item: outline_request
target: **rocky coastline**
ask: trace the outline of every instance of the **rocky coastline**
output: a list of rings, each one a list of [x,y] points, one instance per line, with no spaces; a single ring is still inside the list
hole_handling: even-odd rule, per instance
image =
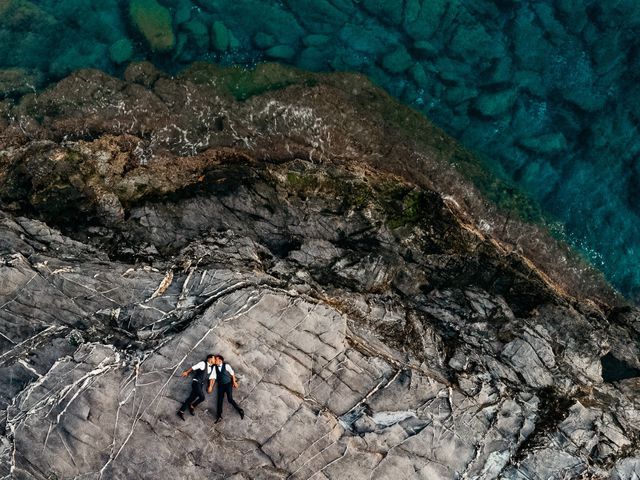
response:
[[[474,157],[436,127],[356,74],[319,75],[265,63],[252,72],[198,63],[174,78],[145,63],[134,63],[119,80],[96,70],[80,70],[43,92],[0,102],[0,364],[3,386],[0,401],[0,475],[9,478],[453,478],[630,478],[640,475],[639,312],[611,289],[599,274],[528,218],[518,195],[484,173]],[[213,401],[184,423],[174,415],[189,386],[177,374],[212,351],[224,354],[240,375],[237,397],[248,414],[244,420],[229,413],[222,424],[214,424]]]

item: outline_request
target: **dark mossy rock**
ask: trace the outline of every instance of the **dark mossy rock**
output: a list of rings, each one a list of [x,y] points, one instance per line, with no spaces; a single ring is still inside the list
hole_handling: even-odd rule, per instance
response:
[[[567,143],[566,139],[562,133],[551,133],[538,136],[519,139],[519,144],[526,148],[538,153],[544,154],[555,153],[553,154],[564,152],[567,148]]]
[[[339,31],[339,38],[344,44],[358,52],[371,55],[376,56],[385,51],[389,48],[388,44],[388,32],[381,28],[370,25],[365,25],[347,24]]]
[[[400,46],[391,52],[385,55],[382,59],[382,66],[389,72],[393,74],[398,74],[403,72],[410,68],[413,65],[414,61],[404,46]]]
[[[168,9],[160,4],[155,0],[131,0],[129,6],[129,14],[132,22],[145,39],[152,51],[164,52],[173,49],[175,42],[175,36],[173,31],[172,18]]]
[[[362,0],[362,6],[369,12],[380,18],[382,22],[389,23],[393,25],[399,25],[403,19],[403,9],[401,4],[393,0]]]
[[[214,21],[211,30],[211,44],[212,48],[220,52],[224,52],[230,48],[230,32],[223,22],[219,21]]]
[[[304,37],[302,41],[305,46],[317,46],[324,45],[331,41],[331,37],[327,35],[317,34],[311,34]]]
[[[192,43],[198,51],[206,51],[209,47],[210,43],[209,30],[205,24],[198,20],[192,20],[184,23],[183,28],[189,33],[189,37]]]
[[[475,63],[478,63],[483,60],[488,60],[501,57],[506,53],[502,42],[493,38],[481,24],[477,23],[459,25],[453,34],[451,41],[447,46],[453,56]]]
[[[271,47],[276,43],[276,39],[271,35],[264,32],[258,32],[254,37],[254,42],[257,47],[263,49],[267,49]]]
[[[270,48],[265,51],[265,55],[269,58],[282,61],[289,61],[297,54],[296,50],[292,47],[288,45],[278,45]]]
[[[317,81],[315,76],[311,73],[274,63],[266,63],[257,65],[254,70],[241,67],[230,67],[224,68],[216,65],[203,63],[196,63],[181,73],[181,77],[200,84],[222,87],[221,93],[229,94],[239,100],[245,100],[250,97],[272,90],[281,89],[289,85],[297,84],[312,85]]]
[[[311,46],[303,49],[300,53],[297,62],[302,69],[312,71],[322,71],[327,69],[330,65],[329,60],[327,57],[328,53],[323,47],[315,47]]]
[[[110,57],[113,62],[117,64],[121,64],[130,61],[133,55],[134,49],[132,42],[128,38],[124,38],[115,42],[111,45],[109,49]]]
[[[151,87],[162,74],[152,63],[145,61],[141,62],[132,62],[127,68],[124,73],[124,77],[126,81],[140,84],[146,87]]]
[[[505,90],[493,93],[481,93],[474,102],[474,109],[483,116],[490,117],[497,117],[502,115],[511,110],[516,100],[516,92],[512,90]]]
[[[442,28],[442,22],[448,7],[449,0],[437,0],[426,2],[421,2],[418,0],[408,0],[405,12],[403,26],[408,35],[415,40],[429,40],[436,32],[440,28]]]
[[[543,70],[549,59],[553,57],[554,53],[554,48],[545,35],[544,31],[538,24],[536,14],[527,8],[519,9],[514,23],[512,27],[513,31],[514,53],[515,59],[520,69],[530,70],[539,72]]]
[[[30,70],[19,68],[10,68],[6,69],[0,69],[0,98],[23,95],[31,91],[35,91],[42,83],[42,77],[39,71],[35,70]]]

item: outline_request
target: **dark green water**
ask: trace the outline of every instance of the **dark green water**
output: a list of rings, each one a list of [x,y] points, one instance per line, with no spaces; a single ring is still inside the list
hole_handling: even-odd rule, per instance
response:
[[[486,156],[495,172],[519,185],[556,220],[560,233],[589,257],[626,296],[640,300],[640,136],[637,131],[640,109],[640,41],[637,34],[640,23],[640,2],[628,0],[550,0],[532,1],[500,0],[284,0],[275,2],[240,0],[63,0],[0,0],[0,68],[20,67],[26,70],[0,72],[0,95],[16,96],[83,67],[95,67],[118,74],[130,60],[149,59],[168,71],[176,71],[196,60],[248,65],[267,60],[283,62],[316,71],[362,71],[395,96],[423,112],[467,146]]]

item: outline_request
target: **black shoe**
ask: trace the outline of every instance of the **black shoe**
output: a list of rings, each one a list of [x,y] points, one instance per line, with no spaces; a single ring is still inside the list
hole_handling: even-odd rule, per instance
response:
[[[189,411],[192,416],[195,416],[195,408],[193,406],[189,406]]]
[[[184,412],[180,411],[178,411],[177,414],[183,421],[185,421]]]
[[[214,423],[216,423],[216,424],[220,422],[221,420],[222,422],[222,417],[218,417],[218,419],[217,417]]]
[[[240,418],[243,419],[244,419],[244,411],[245,410],[241,409],[239,411]]]

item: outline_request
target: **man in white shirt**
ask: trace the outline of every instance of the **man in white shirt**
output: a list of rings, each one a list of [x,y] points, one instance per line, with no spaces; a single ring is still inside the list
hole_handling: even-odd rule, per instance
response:
[[[223,397],[226,393],[229,402],[238,412],[241,418],[244,419],[244,410],[233,400],[232,391],[233,388],[238,388],[238,383],[234,371],[230,365],[224,363],[224,358],[220,355],[215,355],[215,365],[211,372],[208,390],[208,394],[213,391],[213,386],[217,383],[217,411],[216,424],[222,419],[222,413]]]
[[[205,399],[204,387],[208,378],[211,383],[211,378],[216,378],[211,376],[214,370],[215,356],[211,354],[207,356],[206,360],[199,362],[183,372],[182,371],[181,377],[187,377],[192,372],[194,372],[192,383],[192,390],[190,395],[178,411],[177,414],[183,421],[185,420],[184,413],[187,408],[188,408],[191,415],[195,415],[195,407]]]

